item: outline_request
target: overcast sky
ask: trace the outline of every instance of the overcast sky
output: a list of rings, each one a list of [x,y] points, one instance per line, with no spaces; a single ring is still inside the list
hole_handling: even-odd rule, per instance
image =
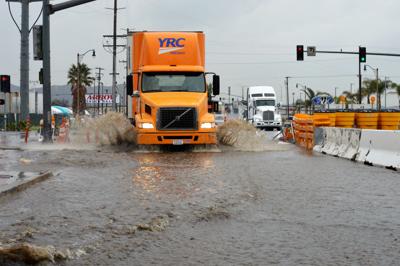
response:
[[[319,1],[311,0],[196,0],[148,0],[144,1],[130,0],[119,0],[118,5],[122,8],[119,12],[118,21],[119,33],[123,34],[126,28],[138,30],[203,30],[206,35],[206,58],[207,70],[220,73],[223,94],[230,85],[234,94],[241,95],[242,87],[254,85],[271,85],[276,88],[279,100],[281,91],[284,86],[284,77],[289,75],[290,95],[294,92],[298,98],[300,89],[296,89],[295,84],[300,83],[319,91],[326,91],[333,94],[336,86],[338,94],[344,90],[350,90],[351,82],[355,91],[358,87],[358,55],[333,55],[319,54],[315,57],[306,57],[304,62],[296,62],[295,48],[297,44],[317,46],[317,50],[331,50],[358,51],[358,45],[367,46],[367,52],[400,53],[400,0],[323,0]],[[84,5],[59,12],[51,16],[51,42],[52,84],[56,85],[67,84],[67,71],[71,64],[76,63],[76,54],[95,48],[97,56],[93,59],[89,53],[82,59],[90,68],[100,67],[105,68],[104,84],[111,84],[112,57],[102,46],[105,42],[103,35],[112,33],[112,12],[113,0],[99,0]],[[0,73],[12,75],[13,84],[19,85],[19,69],[20,35],[10,17],[7,5],[4,0],[0,2]],[[367,56],[367,64],[378,68],[381,76],[387,76],[392,80],[400,83],[400,57]],[[37,81],[37,73],[41,66],[41,61],[31,60],[30,80]],[[30,6],[30,22],[34,21],[41,8],[41,3],[34,2]],[[20,24],[20,4],[12,2],[11,7],[16,19]],[[118,66],[118,82],[123,84],[125,71],[121,62]],[[373,71],[363,72],[365,78],[373,78]],[[118,60],[125,60],[125,52],[118,55]]]

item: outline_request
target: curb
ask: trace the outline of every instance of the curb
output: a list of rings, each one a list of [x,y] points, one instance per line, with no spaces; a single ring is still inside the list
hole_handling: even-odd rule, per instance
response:
[[[0,150],[16,150],[20,151],[23,149],[20,147],[6,146],[0,146]]]
[[[50,172],[41,173],[40,175],[31,177],[24,180],[7,185],[2,188],[0,188],[0,197],[1,197],[17,192],[22,191],[28,188],[28,187],[37,183],[45,180],[53,176],[53,173],[49,171]]]

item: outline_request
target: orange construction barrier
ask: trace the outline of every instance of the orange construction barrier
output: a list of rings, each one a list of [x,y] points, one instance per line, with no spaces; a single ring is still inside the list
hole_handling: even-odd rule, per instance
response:
[[[335,126],[338,127],[348,128],[352,128],[354,127],[355,117],[355,113],[353,112],[336,112],[336,117]]]
[[[311,115],[303,114],[295,114],[294,118],[293,119],[295,140],[298,145],[307,149],[312,149],[313,147],[313,142],[314,122]]]
[[[379,129],[386,130],[399,130],[400,128],[400,112],[381,112],[380,114],[379,112],[378,127]]]
[[[366,129],[377,129],[378,127],[378,123],[379,113],[373,112],[360,112],[355,114],[355,119],[357,127],[357,128]]]
[[[62,122],[59,129],[59,134],[57,139],[58,143],[65,143],[69,141],[69,125],[68,120],[67,122],[65,118],[62,118]]]

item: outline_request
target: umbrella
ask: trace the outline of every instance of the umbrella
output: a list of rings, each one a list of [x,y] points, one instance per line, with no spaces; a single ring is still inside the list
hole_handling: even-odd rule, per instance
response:
[[[59,106],[52,106],[51,109],[52,115],[57,114],[61,115],[68,116],[72,114],[72,110],[69,109],[65,107]]]

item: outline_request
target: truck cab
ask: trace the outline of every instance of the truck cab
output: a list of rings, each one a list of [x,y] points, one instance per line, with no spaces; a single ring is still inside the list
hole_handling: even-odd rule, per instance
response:
[[[276,101],[276,94],[274,88],[270,86],[254,86],[248,88],[247,93],[247,120],[252,123],[255,127],[264,129],[269,128],[276,128],[280,130],[282,126],[282,120],[281,116],[278,111],[278,105]]]
[[[128,34],[128,62],[127,93],[130,97],[129,106],[129,116],[133,122],[137,135],[137,143],[142,145],[153,144],[160,145],[165,144],[169,145],[198,144],[217,144],[214,115],[209,112],[209,102],[213,95],[219,95],[219,76],[214,73],[205,73],[205,59],[204,34],[200,32],[153,32],[141,31]],[[208,90],[206,79],[207,74],[212,75],[212,90]]]

